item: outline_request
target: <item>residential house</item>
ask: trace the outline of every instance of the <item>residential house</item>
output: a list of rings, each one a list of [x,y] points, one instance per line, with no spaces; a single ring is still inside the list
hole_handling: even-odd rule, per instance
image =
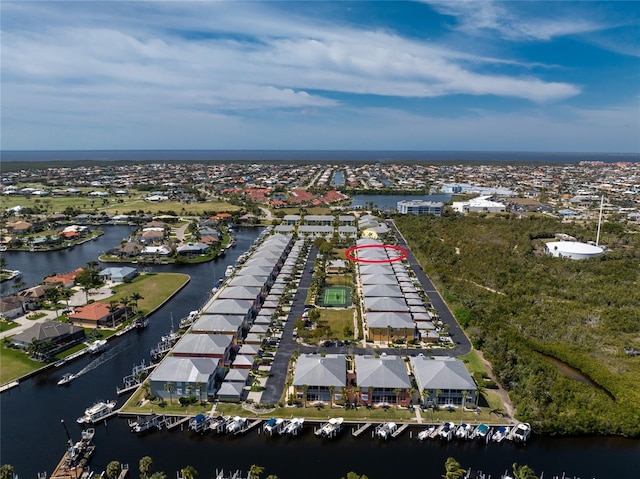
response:
[[[84,272],[84,268],[79,268],[75,270],[70,272],[57,274],[49,277],[44,278],[44,283],[49,285],[54,284],[58,284],[65,288],[71,288],[74,286],[78,276]]]
[[[153,396],[162,398],[166,400],[174,400],[179,397],[195,395],[201,398],[210,396],[215,389],[217,378],[222,376],[224,369],[219,367],[219,360],[214,358],[200,358],[168,356],[154,370],[149,377],[150,387],[150,392]]]
[[[445,357],[437,357],[429,358],[424,356],[410,357],[410,364],[424,405],[433,406],[453,405],[458,406],[463,405],[477,404],[478,394],[478,388],[473,378],[467,370],[463,362],[457,358]]]
[[[118,324],[125,313],[125,306],[119,303],[116,310],[111,313],[109,304],[94,302],[83,306],[75,307],[73,311],[67,315],[72,324],[84,327],[92,328],[105,327],[112,327]]]
[[[355,355],[355,362],[356,384],[359,389],[358,396],[360,403],[372,405],[389,405],[394,404],[404,406],[409,406],[411,399],[411,381],[403,358],[399,356],[387,356],[383,354],[379,357],[368,355]]]
[[[227,366],[230,362],[231,356],[235,351],[234,336],[221,334],[203,334],[187,333],[181,337],[172,350],[172,356],[177,357],[206,358],[215,358],[220,360],[220,366]]]
[[[306,402],[331,402],[343,400],[342,392],[346,385],[346,355],[334,354],[321,355],[315,354],[304,354],[299,356],[296,362],[293,383],[296,399]]]
[[[15,296],[10,296],[8,297],[0,298],[0,318],[11,320],[20,316],[24,315],[23,301],[19,297]]]
[[[20,347],[27,348],[34,340],[43,341],[50,341],[53,346],[53,350],[59,349],[83,341],[85,337],[85,332],[83,328],[66,323],[55,321],[48,321],[41,323],[37,323],[22,332],[17,334],[11,338],[11,341]]]
[[[106,268],[99,272],[99,277],[104,281],[111,281],[117,283],[131,282],[138,274],[138,269],[124,266],[126,267],[112,267]]]

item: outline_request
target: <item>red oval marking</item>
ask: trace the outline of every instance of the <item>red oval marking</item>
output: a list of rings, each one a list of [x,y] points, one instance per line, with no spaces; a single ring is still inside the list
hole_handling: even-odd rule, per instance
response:
[[[376,244],[372,244],[368,245],[364,245],[352,247],[345,251],[345,256],[348,260],[364,263],[389,263],[393,262],[400,261],[406,258],[408,254],[407,250],[399,246],[394,245]],[[393,250],[402,252],[400,256],[396,258],[376,259],[366,259],[358,258],[353,255],[356,251],[363,249],[369,249],[372,248],[377,248]]]

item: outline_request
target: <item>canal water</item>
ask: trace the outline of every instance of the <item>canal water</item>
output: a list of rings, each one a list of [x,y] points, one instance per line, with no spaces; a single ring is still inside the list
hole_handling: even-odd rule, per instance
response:
[[[246,436],[232,437],[203,436],[183,430],[152,432],[142,437],[129,432],[126,419],[114,418],[96,427],[95,443],[98,447],[90,465],[101,472],[112,459],[129,465],[136,479],[139,459],[146,455],[152,456],[156,470],[163,470],[170,479],[180,469],[189,464],[197,469],[199,479],[210,479],[217,469],[248,470],[253,463],[266,468],[266,474],[277,474],[280,478],[337,479],[352,470],[367,474],[370,479],[389,479],[403,477],[441,478],[446,457],[453,456],[465,467],[481,469],[495,478],[516,462],[529,465],[546,477],[564,474],[584,478],[637,478],[640,467],[640,441],[620,438],[560,438],[534,437],[525,447],[507,443],[498,444],[419,442],[407,432],[396,439],[385,442],[374,440],[368,432],[355,440],[346,429],[336,440],[324,441],[314,437],[309,426],[298,438],[267,437],[252,429]],[[66,436],[60,420],[64,422],[75,440],[79,437],[80,429],[74,421],[95,400],[116,398],[116,389],[134,365],[149,359],[149,351],[171,327],[172,317],[177,321],[205,303],[213,286],[240,254],[248,249],[260,232],[258,228],[240,228],[237,232],[238,243],[224,258],[204,264],[189,266],[152,266],[153,271],[180,271],[190,274],[191,282],[151,317],[150,326],[141,332],[134,331],[110,343],[111,351],[106,360],[85,358],[26,380],[17,387],[0,395],[0,463],[13,465],[21,479],[34,479],[38,472],[51,472],[64,452]],[[23,271],[25,283],[32,284],[54,271],[68,271],[84,265],[121,240],[131,230],[126,226],[105,227],[105,236],[69,251],[50,253],[3,253],[10,268]],[[77,372],[85,368],[90,370],[65,387],[56,386],[57,380],[66,372]],[[121,405],[127,397],[117,397]]]
[[[385,211],[395,211],[397,207],[397,202],[405,200],[419,200],[430,201],[447,202],[451,200],[452,196],[445,194],[415,195],[377,195],[363,194],[361,195],[353,195],[351,204],[349,205],[353,208],[367,208],[371,205],[378,209]]]

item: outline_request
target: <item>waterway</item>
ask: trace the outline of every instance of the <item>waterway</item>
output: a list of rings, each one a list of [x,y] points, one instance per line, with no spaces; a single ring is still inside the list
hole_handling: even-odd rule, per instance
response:
[[[583,478],[636,478],[640,467],[640,441],[621,438],[549,438],[536,436],[524,447],[508,443],[497,444],[418,442],[406,432],[397,439],[386,442],[375,441],[368,432],[355,440],[346,430],[334,441],[322,441],[314,436],[308,426],[299,438],[265,437],[252,430],[246,436],[232,437],[202,436],[181,430],[153,432],[143,437],[130,433],[125,419],[113,418],[96,427],[95,441],[97,450],[91,462],[93,470],[102,471],[110,461],[115,460],[131,465],[132,477],[138,477],[137,468],[140,457],[152,456],[156,470],[163,470],[169,478],[186,465],[195,467],[201,479],[213,477],[216,468],[248,470],[252,464],[264,466],[267,474],[277,474],[280,478],[337,479],[352,470],[367,474],[370,479],[390,479],[402,477],[440,478],[444,472],[443,465],[447,457],[453,456],[465,467],[481,469],[495,477],[511,467],[512,463],[528,464],[547,478],[564,473]],[[74,421],[95,400],[116,398],[116,386],[122,386],[122,377],[130,373],[133,365],[149,359],[149,351],[171,327],[171,318],[179,319],[206,302],[211,288],[229,265],[252,244],[260,230],[255,227],[237,230],[238,244],[219,260],[193,266],[153,265],[153,271],[181,271],[191,275],[190,283],[162,308],[152,315],[149,327],[139,332],[134,331],[110,343],[113,350],[106,361],[91,369],[94,358],[85,358],[39,375],[0,395],[0,463],[12,464],[22,479],[34,479],[39,471],[50,473],[64,452],[66,436],[60,421],[64,420],[73,437],[77,439],[81,430]],[[10,268],[22,270],[27,283],[32,284],[54,271],[68,271],[84,265],[128,235],[129,227],[105,227],[105,236],[69,251],[47,253],[4,253]],[[77,372],[88,366],[90,370],[66,387],[57,387],[56,382],[65,372]],[[117,397],[121,405],[127,397]]]
[[[397,207],[397,202],[405,200],[417,200],[432,201],[447,202],[451,200],[452,196],[445,194],[415,195],[379,195],[363,194],[361,195],[354,195],[350,206],[353,208],[369,208],[369,205],[373,205],[374,207],[384,211],[395,211]]]

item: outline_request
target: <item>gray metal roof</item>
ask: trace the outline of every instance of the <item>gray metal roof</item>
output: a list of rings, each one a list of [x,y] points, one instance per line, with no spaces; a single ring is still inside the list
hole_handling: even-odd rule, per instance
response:
[[[364,307],[366,311],[385,311],[408,312],[409,308],[403,298],[399,297],[364,297]]]
[[[238,382],[245,383],[248,379],[250,371],[246,369],[230,369],[224,379],[225,382]]]
[[[218,359],[212,358],[189,358],[168,356],[162,361],[150,375],[150,381],[169,382],[187,382],[194,383],[199,382],[207,384],[211,375],[216,371],[218,364]]]
[[[247,275],[240,275],[232,278],[227,285],[227,287],[244,286],[254,286],[263,287],[267,281],[268,275],[257,276]]]
[[[389,327],[394,328],[413,328],[414,324],[410,313],[406,312],[366,312],[366,322],[369,328],[385,328]]]
[[[396,285],[379,284],[377,285],[363,285],[363,295],[370,298],[377,297],[403,297],[402,293],[399,287]]]
[[[173,349],[173,353],[184,354],[223,354],[233,341],[233,336],[225,334],[200,334],[188,333],[183,335]]]
[[[390,264],[361,264],[359,267],[360,275],[394,275],[394,271]]]
[[[296,362],[293,385],[298,386],[306,385],[312,387],[316,386],[325,387],[333,386],[337,388],[341,388],[346,386],[346,359],[344,355],[330,354],[323,356],[315,354],[307,354],[299,356]]]
[[[241,328],[245,321],[245,316],[241,315],[204,314],[192,325],[191,332],[195,333],[204,331],[235,332]]]
[[[253,301],[249,300],[225,299],[216,299],[205,312],[205,314],[217,314],[245,315],[249,312],[253,305]]]
[[[394,274],[363,274],[360,276],[360,280],[363,285],[370,284],[388,284],[397,285],[397,280]]]
[[[441,389],[466,390],[475,390],[477,387],[475,382],[467,370],[463,362],[455,358],[447,358],[443,357],[429,358],[422,356],[410,357],[410,363],[418,386],[420,390],[426,389],[431,390]]]
[[[382,356],[378,357],[357,355],[355,358],[357,385],[361,387],[386,388],[411,388],[411,382],[404,360],[399,356]]]
[[[218,296],[219,299],[237,299],[254,300],[260,295],[261,291],[261,287],[257,286],[229,286],[223,288],[220,292]]]

